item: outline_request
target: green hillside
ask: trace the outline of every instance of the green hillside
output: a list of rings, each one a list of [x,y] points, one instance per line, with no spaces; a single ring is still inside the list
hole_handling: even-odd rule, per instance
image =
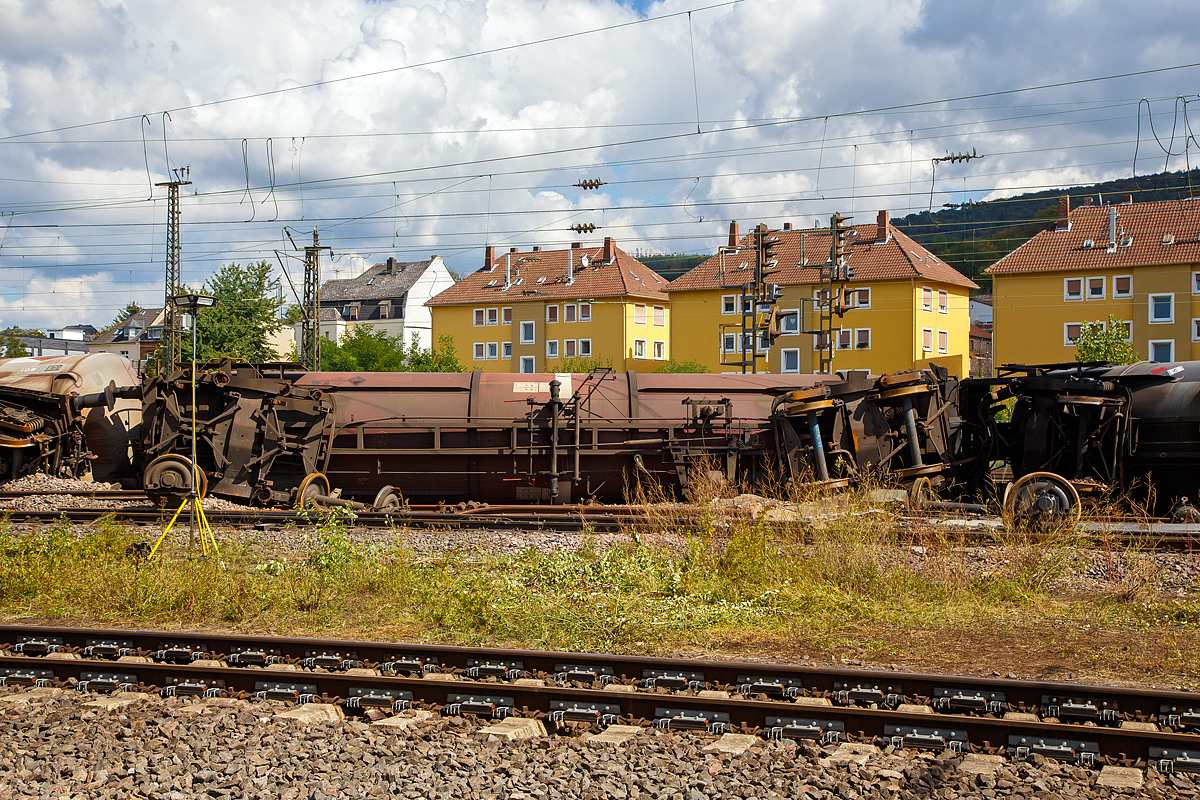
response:
[[[983,270],[1019,246],[1056,219],[1059,196],[1069,194],[1072,207],[1080,206],[1089,195],[1096,202],[1121,202],[1130,195],[1137,203],[1187,197],[1193,187],[1200,188],[1200,168],[1189,172],[1176,172],[1122,179],[1091,185],[1041,191],[985,203],[973,203],[943,209],[933,213],[923,212],[892,220],[895,226],[981,285],[983,294],[990,291],[990,279],[982,275]]]

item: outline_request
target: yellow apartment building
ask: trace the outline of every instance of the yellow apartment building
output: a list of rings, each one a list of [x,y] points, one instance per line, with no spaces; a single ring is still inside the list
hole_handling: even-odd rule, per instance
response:
[[[568,249],[519,251],[516,247],[496,258],[493,248],[487,247],[484,266],[426,302],[431,311],[433,339],[451,335],[461,363],[470,368],[491,372],[556,373],[567,359],[611,359],[613,370],[649,371],[671,358],[671,315],[665,280],[606,237],[602,246],[586,248],[576,242]]]
[[[885,211],[878,212],[876,223],[850,226],[848,264],[855,274],[846,287],[852,289],[853,309],[835,321],[834,371],[862,370],[879,375],[937,364],[964,378],[969,372],[969,291],[977,285],[892,226]],[[722,329],[722,323],[740,322],[742,289],[753,281],[756,253],[751,236],[738,238],[736,223],[730,224],[729,247],[667,285],[675,322],[672,349],[675,359],[701,361],[711,372],[742,371],[723,362],[741,358],[740,336]],[[820,292],[820,267],[830,260],[831,236],[829,228],[793,229],[786,223],[775,248],[776,270],[765,279],[778,287],[779,336],[757,342],[760,373],[811,373],[819,367],[818,337],[801,331],[817,329],[814,300]]]
[[[1090,196],[1080,208],[1071,209],[1069,197],[1060,197],[1058,218],[1053,227],[1040,233],[986,270],[993,280],[994,310],[993,344],[996,364],[1074,362],[1076,353],[1075,341],[1083,322],[1104,321],[1112,315],[1120,319],[1131,342],[1144,359],[1161,362],[1200,359],[1200,198],[1141,203],[1093,204]]]

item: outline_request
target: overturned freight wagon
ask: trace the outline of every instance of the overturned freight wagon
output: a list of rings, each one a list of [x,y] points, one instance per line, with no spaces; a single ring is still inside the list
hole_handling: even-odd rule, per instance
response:
[[[808,389],[837,376],[669,375],[600,372],[585,374],[537,375],[482,373],[302,373],[227,362],[197,374],[196,428],[197,458],[209,493],[246,502],[282,505],[339,491],[342,497],[381,506],[392,486],[413,503],[478,501],[497,503],[620,501],[628,486],[644,479],[669,488],[685,486],[697,464],[731,482],[755,482],[781,469],[772,415],[773,401],[792,391]],[[145,489],[165,500],[190,488],[188,460],[192,430],[189,374],[181,372],[146,386],[142,451]]]

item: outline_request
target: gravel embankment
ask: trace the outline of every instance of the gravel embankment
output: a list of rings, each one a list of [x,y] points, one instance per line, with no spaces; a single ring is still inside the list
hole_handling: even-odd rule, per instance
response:
[[[88,697],[69,692],[16,705],[8,700],[18,690],[0,689],[0,800],[23,797],[278,798],[312,800],[339,797],[454,798],[528,800],[637,800],[773,799],[828,800],[835,798],[1026,798],[1189,797],[1197,794],[1190,778],[1147,771],[1141,788],[1121,790],[1098,785],[1099,772],[1051,762],[1003,763],[991,775],[960,768],[958,756],[883,751],[870,756],[861,765],[810,743],[760,742],[739,756],[705,751],[715,737],[645,731],[624,745],[604,745],[558,736],[490,743],[469,720],[432,718],[397,734],[359,720],[303,724],[272,718],[282,704],[152,699],[125,709],[102,711],[84,709]]]

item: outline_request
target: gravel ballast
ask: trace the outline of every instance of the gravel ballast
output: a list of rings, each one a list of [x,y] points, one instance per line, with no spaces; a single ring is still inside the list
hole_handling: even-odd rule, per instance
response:
[[[802,800],[845,798],[1024,798],[1189,797],[1197,794],[1190,778],[1147,770],[1140,788],[1115,790],[1098,784],[1100,772],[1042,760],[1000,763],[992,773],[961,768],[958,755],[885,751],[844,759],[834,746],[759,741],[740,756],[707,751],[715,736],[646,731],[623,745],[606,745],[555,735],[490,743],[472,719],[432,717],[396,734],[357,718],[305,725],[273,717],[285,705],[224,700],[150,699],[122,709],[94,710],[83,707],[96,696],[68,692],[48,693],[17,704],[9,699],[26,691],[0,688],[0,800],[23,797],[283,798],[290,800],[347,797],[565,799],[676,800],[796,798]]]

